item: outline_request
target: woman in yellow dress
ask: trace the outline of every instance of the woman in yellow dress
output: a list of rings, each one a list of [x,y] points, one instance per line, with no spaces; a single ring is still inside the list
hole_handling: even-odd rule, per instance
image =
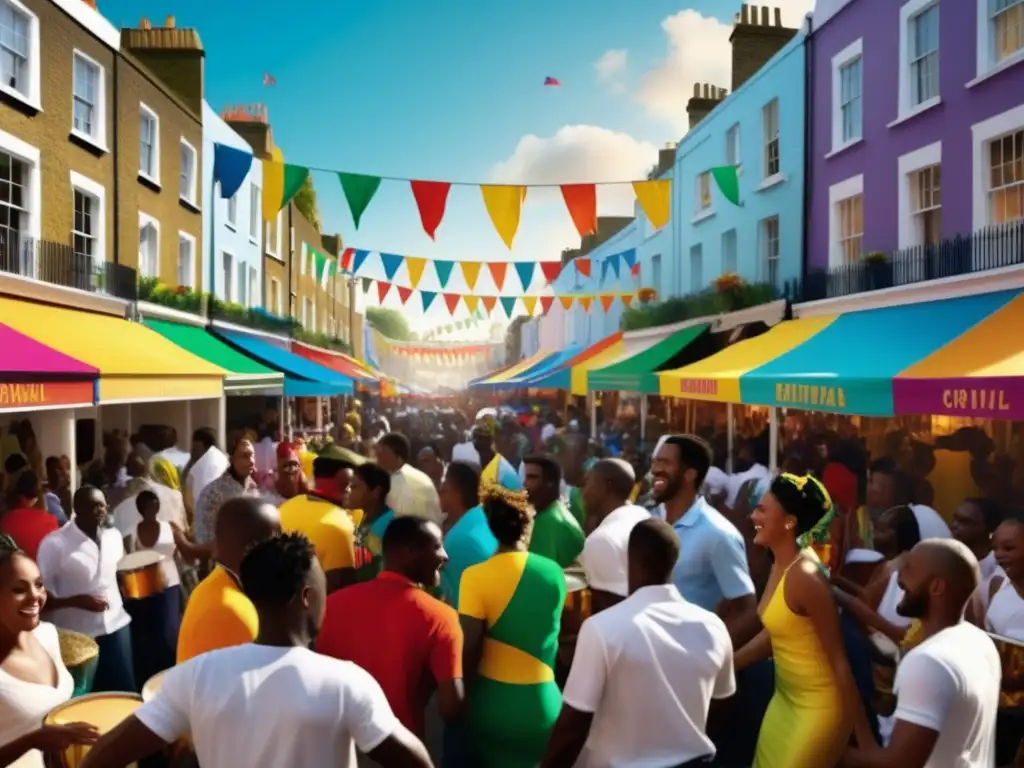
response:
[[[783,474],[776,478],[750,515],[755,529],[754,543],[772,550],[774,564],[758,611],[765,629],[735,654],[737,670],[772,655],[775,662],[775,691],[761,726],[754,763],[755,768],[830,768],[836,765],[853,731],[860,743],[869,743],[873,736],[846,657],[837,609],[828,580],[811,552],[801,549],[798,539],[831,512],[831,502],[823,486],[814,478]]]

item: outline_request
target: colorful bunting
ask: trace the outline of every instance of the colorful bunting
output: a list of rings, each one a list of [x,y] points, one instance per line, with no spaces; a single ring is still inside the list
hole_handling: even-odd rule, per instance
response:
[[[451,261],[434,261],[435,270],[441,289],[446,287],[451,275],[455,263]]]
[[[476,312],[481,298],[477,296],[467,295],[463,297],[463,299],[465,304],[468,311],[472,314]]]
[[[641,273],[641,266],[638,262],[630,268],[631,275],[634,277],[639,277]]]
[[[570,295],[558,296],[558,298],[564,310],[570,310],[575,299],[575,297]]]
[[[508,262],[488,262],[487,264],[493,281],[496,287],[500,292],[503,289],[508,267]]]
[[[410,287],[415,289],[419,285],[426,266],[426,259],[422,258],[406,256],[405,260],[409,277]]]
[[[400,255],[387,253],[381,253],[380,256],[386,277],[388,281],[392,281],[405,258]]]
[[[437,293],[430,291],[420,291],[422,306],[422,310],[424,313],[428,311],[434,300],[436,299]]]
[[[540,298],[541,314],[547,314],[550,310],[554,301],[555,296],[541,296]]]
[[[527,262],[516,261],[514,265],[524,291],[529,289],[532,283],[536,265],[536,263],[531,261]]]
[[[390,283],[382,281],[378,281],[377,285],[378,297],[378,303],[382,303],[386,297],[391,287]]]
[[[671,190],[671,179],[657,179],[644,181],[634,181],[632,185],[638,202],[641,208],[655,230],[661,229],[668,221],[670,216]]]
[[[601,305],[603,309],[606,313],[610,310],[614,302],[617,297],[615,294],[602,294],[599,298]]]
[[[540,267],[545,280],[548,283],[553,283],[558,277],[562,268],[562,262],[539,262]]]
[[[410,184],[411,190],[416,202],[424,231],[433,241],[437,229],[443,219],[451,186],[451,182],[411,180]]]
[[[591,277],[591,260],[588,258],[578,258],[573,261],[573,263],[577,272],[584,277],[589,278]]]
[[[214,167],[213,174],[214,182],[220,184],[220,194],[222,198],[230,198],[235,195],[247,176],[252,165],[253,159],[252,153],[219,143],[214,143]]]
[[[593,234],[597,231],[597,205],[596,186],[592,184],[564,184],[560,186],[562,196],[573,222],[581,238]]]
[[[356,228],[357,230],[363,214],[376,193],[381,183],[381,178],[376,176],[339,172],[338,176]]]
[[[408,287],[396,286],[397,291],[399,295],[401,303],[405,305],[412,293],[412,289]]]
[[[460,303],[462,296],[458,294],[453,294],[445,293],[443,296],[444,300],[450,314],[454,315]]]
[[[482,185],[480,189],[486,209],[497,232],[508,248],[512,248],[514,239],[519,226],[522,204],[526,196],[526,187],[513,185]]]
[[[364,294],[369,292],[370,287],[372,286],[373,280],[365,277],[361,279],[362,285],[362,289]]]
[[[495,296],[484,296],[486,297],[481,297],[484,309],[487,313],[491,313],[495,308],[497,304],[498,298]]]
[[[287,164],[273,160],[263,160],[263,183],[261,207],[263,219],[270,221],[276,218],[278,212],[288,204],[303,185],[309,175],[309,169],[301,166]]]
[[[538,296],[522,296],[522,302],[527,315],[533,317],[538,301]]]
[[[593,297],[591,296],[579,296],[578,301],[581,306],[586,313],[589,313],[592,305]]]
[[[353,256],[351,274],[357,274],[368,257],[370,252],[365,250],[356,250]]]
[[[636,249],[630,249],[620,254],[622,259],[631,271],[636,264]]]
[[[740,201],[738,171],[736,165],[728,165],[710,168],[710,172],[723,196],[728,201],[737,206],[741,205]]]
[[[341,258],[341,269],[346,272],[351,272],[353,259],[355,252],[353,248],[346,248],[343,252]]]
[[[482,266],[482,262],[460,262],[460,264],[467,287],[471,291],[475,290],[476,285]]]
[[[512,317],[517,299],[516,297],[500,297],[500,302],[508,318]]]

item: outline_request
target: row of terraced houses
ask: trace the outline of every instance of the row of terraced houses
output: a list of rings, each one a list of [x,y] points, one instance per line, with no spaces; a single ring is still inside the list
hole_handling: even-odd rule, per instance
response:
[[[274,141],[266,109],[258,105],[214,110],[204,99],[204,52],[197,30],[177,27],[172,16],[159,27],[142,18],[137,28],[119,30],[109,23],[90,0],[0,0],[0,292],[15,292],[49,302],[85,306],[109,296],[129,300],[174,297],[165,303],[189,310],[188,298],[211,293],[219,302],[202,302],[201,312],[218,308],[226,320],[258,319],[268,327],[297,322],[309,336],[362,348],[362,320],[355,310],[355,283],[339,274],[321,285],[310,266],[316,254],[337,258],[342,248],[340,236],[324,234],[291,203],[272,221],[263,221],[261,209],[261,163],[255,161],[234,198],[223,199],[213,185],[214,143],[228,144],[253,153],[256,160],[284,157]]]
[[[830,302],[836,311],[925,297],[1024,285],[1024,0],[817,0],[815,10],[797,27],[786,28],[776,7],[738,6],[731,38],[732,82],[695,84],[687,105],[691,128],[678,143],[667,146],[651,176],[673,179],[671,221],[655,232],[638,207],[633,217],[601,218],[598,233],[564,254],[564,259],[588,258],[595,267],[587,271],[564,269],[555,287],[559,293],[631,293],[651,287],[660,299],[694,297],[711,292],[718,277],[734,273],[749,285],[760,284],[795,302]],[[557,306],[525,336],[524,352],[593,342],[619,329],[623,308],[617,304],[609,313],[561,308]],[[712,167],[737,167],[740,205],[725,199],[711,176]],[[639,270],[598,268],[626,253]]]

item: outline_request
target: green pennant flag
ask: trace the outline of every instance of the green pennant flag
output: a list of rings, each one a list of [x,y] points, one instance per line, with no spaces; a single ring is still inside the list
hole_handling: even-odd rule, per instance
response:
[[[358,228],[362,216],[378,189],[381,183],[380,177],[358,174],[339,172],[338,176],[356,228]]]
[[[727,200],[736,206],[740,205],[738,172],[735,165],[729,165],[710,168],[710,172],[723,196]]]
[[[362,284],[362,289],[365,294],[369,291],[372,284],[372,278],[363,277],[361,278]]]

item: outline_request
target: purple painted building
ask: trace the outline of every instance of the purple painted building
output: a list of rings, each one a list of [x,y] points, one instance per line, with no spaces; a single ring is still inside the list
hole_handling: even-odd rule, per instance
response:
[[[1024,0],[818,0],[807,50],[814,72],[808,118],[810,129],[807,164],[809,201],[806,269],[812,272],[857,262],[864,254],[933,244],[999,224],[1024,219]],[[900,282],[918,279],[905,273]],[[979,260],[979,248],[969,258]]]

